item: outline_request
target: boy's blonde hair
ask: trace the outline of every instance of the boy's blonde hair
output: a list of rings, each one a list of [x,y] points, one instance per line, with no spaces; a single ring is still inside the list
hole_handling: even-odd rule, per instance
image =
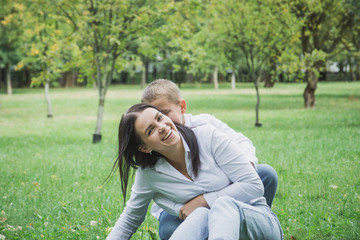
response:
[[[162,97],[166,98],[169,101],[174,104],[180,104],[180,99],[181,101],[182,97],[180,90],[176,84],[169,80],[163,79],[158,79],[148,84],[143,93],[142,96],[141,102],[144,103],[150,103]]]

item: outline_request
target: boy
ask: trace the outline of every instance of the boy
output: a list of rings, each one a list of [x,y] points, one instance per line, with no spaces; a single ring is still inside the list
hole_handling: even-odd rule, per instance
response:
[[[157,106],[160,110],[174,121],[181,123],[189,127],[193,127],[205,124],[210,124],[222,130],[227,135],[241,146],[244,150],[254,155],[256,160],[255,152],[255,148],[252,143],[247,137],[240,133],[235,131],[224,123],[213,116],[208,114],[202,114],[194,116],[190,114],[186,114],[186,101],[182,98],[180,90],[175,83],[164,79],[159,79],[149,84],[144,91],[142,97],[141,101],[147,103]],[[278,181],[276,171],[271,166],[264,164],[259,164],[256,162],[251,163],[256,167],[265,189],[264,196],[266,198],[267,204],[271,207],[276,191]],[[159,221],[159,234],[161,239],[169,239],[174,230],[178,227],[182,221],[179,217],[170,215],[155,204],[154,203],[151,212]]]

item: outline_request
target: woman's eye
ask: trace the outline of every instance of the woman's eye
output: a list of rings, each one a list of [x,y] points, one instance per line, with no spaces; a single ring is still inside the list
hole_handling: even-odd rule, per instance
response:
[[[159,115],[157,120],[160,121],[161,120],[163,116],[161,115]]]
[[[148,132],[148,136],[150,136],[152,133],[154,128],[151,128]]]

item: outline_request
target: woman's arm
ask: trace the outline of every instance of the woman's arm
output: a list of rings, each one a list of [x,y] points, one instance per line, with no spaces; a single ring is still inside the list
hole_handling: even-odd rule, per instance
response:
[[[146,173],[140,169],[138,169],[136,175],[133,187],[132,187],[130,199],[127,201],[126,206],[123,211],[109,235],[107,236],[107,240],[126,240],[131,238],[132,234],[136,232],[137,229],[141,224],[144,220],[147,212],[148,206],[154,196],[154,192],[151,185],[146,176]]]
[[[154,202],[160,207],[168,213],[174,216],[179,216],[180,219],[184,219],[193,211],[197,208],[200,207],[209,207],[202,193],[201,195],[200,195],[192,199],[185,204],[181,204],[167,198],[163,195],[159,193],[157,193],[154,197]]]
[[[257,199],[263,196],[264,188],[260,178],[251,162],[257,157],[242,148],[237,144],[216,128],[214,128],[210,132],[208,127],[206,131],[210,134],[209,138],[211,138],[211,151],[216,163],[228,177],[233,184],[218,191],[211,192],[203,194],[210,208],[216,199],[222,196],[230,196],[237,200],[244,202],[251,202],[251,200]]]
[[[174,216],[178,216],[181,208],[185,205],[169,199],[162,194],[160,193],[156,193],[153,199],[156,204],[164,210],[170,214]]]

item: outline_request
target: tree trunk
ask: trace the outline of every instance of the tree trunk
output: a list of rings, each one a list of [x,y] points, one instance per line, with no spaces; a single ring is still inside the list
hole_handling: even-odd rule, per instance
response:
[[[152,74],[153,80],[156,80],[157,78],[157,69],[155,65],[154,65]]]
[[[169,79],[170,81],[174,81],[175,82],[173,71],[174,70],[170,69],[169,74]]]
[[[216,66],[214,70],[213,80],[214,84],[214,89],[216,89],[216,91],[219,87],[218,80],[218,66]]]
[[[149,81],[149,61],[146,61],[145,64],[145,87],[146,85]]]
[[[93,143],[97,143],[101,141],[101,132],[103,116],[104,108],[105,97],[107,88],[108,68],[109,59],[107,57],[103,62],[101,65],[99,59],[98,61],[97,59],[97,83],[99,91],[99,103],[97,117],[96,127],[95,132],[93,135]],[[101,70],[101,66],[102,64],[103,66],[103,73]]]
[[[235,75],[234,69],[232,72],[231,79],[231,88],[234,89],[236,88]]]
[[[305,108],[311,108],[315,107],[315,92],[317,87],[318,77],[313,70],[308,70],[308,82],[303,94],[304,100],[304,104]]]
[[[100,90],[99,95],[99,103],[97,116],[96,129],[94,134],[93,135],[93,143],[97,143],[101,141],[101,132],[103,116],[104,111],[104,107],[106,91],[105,87],[102,84],[101,88],[99,85]]]
[[[101,141],[101,137],[102,137],[101,133],[103,117],[104,110],[104,106],[106,93],[108,88],[111,83],[115,69],[115,64],[117,56],[116,57],[115,53],[111,59],[107,58],[104,60],[103,67],[104,71],[102,73],[100,64],[98,64],[97,73],[97,79],[99,90],[99,103],[97,117],[96,127],[95,132],[93,135],[93,143],[97,143]],[[111,66],[109,72],[109,61],[111,61]]]
[[[143,63],[142,70],[142,75],[140,87],[142,90],[146,84],[146,67],[145,63]]]
[[[354,71],[351,72],[352,76],[352,81],[356,81],[356,72]]]
[[[49,90],[50,85],[49,83],[49,79],[47,75],[45,83],[45,99],[47,103],[47,116],[48,118],[52,118],[53,117],[52,110],[52,104],[50,99]],[[50,73],[50,69],[48,67],[47,72],[48,75]]]
[[[10,69],[10,65],[11,64],[7,63],[5,65],[5,74],[7,89],[7,93],[10,97],[11,96],[13,91],[12,90],[11,76]]]
[[[130,72],[130,78],[131,84],[135,84],[135,75],[136,69],[137,68],[133,67],[133,71]]]
[[[264,76],[264,87],[267,88],[272,88],[274,85],[275,81],[273,81],[272,76],[270,73],[265,73]]]
[[[75,71],[69,71],[64,73],[63,72],[63,77],[65,81],[65,87],[68,88],[75,87],[76,85],[76,75],[77,75]]]
[[[260,97],[258,87],[260,80],[261,77],[259,75],[258,78],[254,81],[255,89],[256,89],[257,101],[255,109],[256,111],[256,118],[255,127],[261,127],[262,125],[263,124],[259,123],[259,113]]]
[[[194,83],[194,78],[193,74],[189,73],[187,73],[186,76],[186,83]]]
[[[271,67],[270,71],[271,72],[265,73],[264,82],[264,87],[267,88],[272,88],[274,85],[276,80],[277,74],[277,66],[275,61],[271,61]]]

